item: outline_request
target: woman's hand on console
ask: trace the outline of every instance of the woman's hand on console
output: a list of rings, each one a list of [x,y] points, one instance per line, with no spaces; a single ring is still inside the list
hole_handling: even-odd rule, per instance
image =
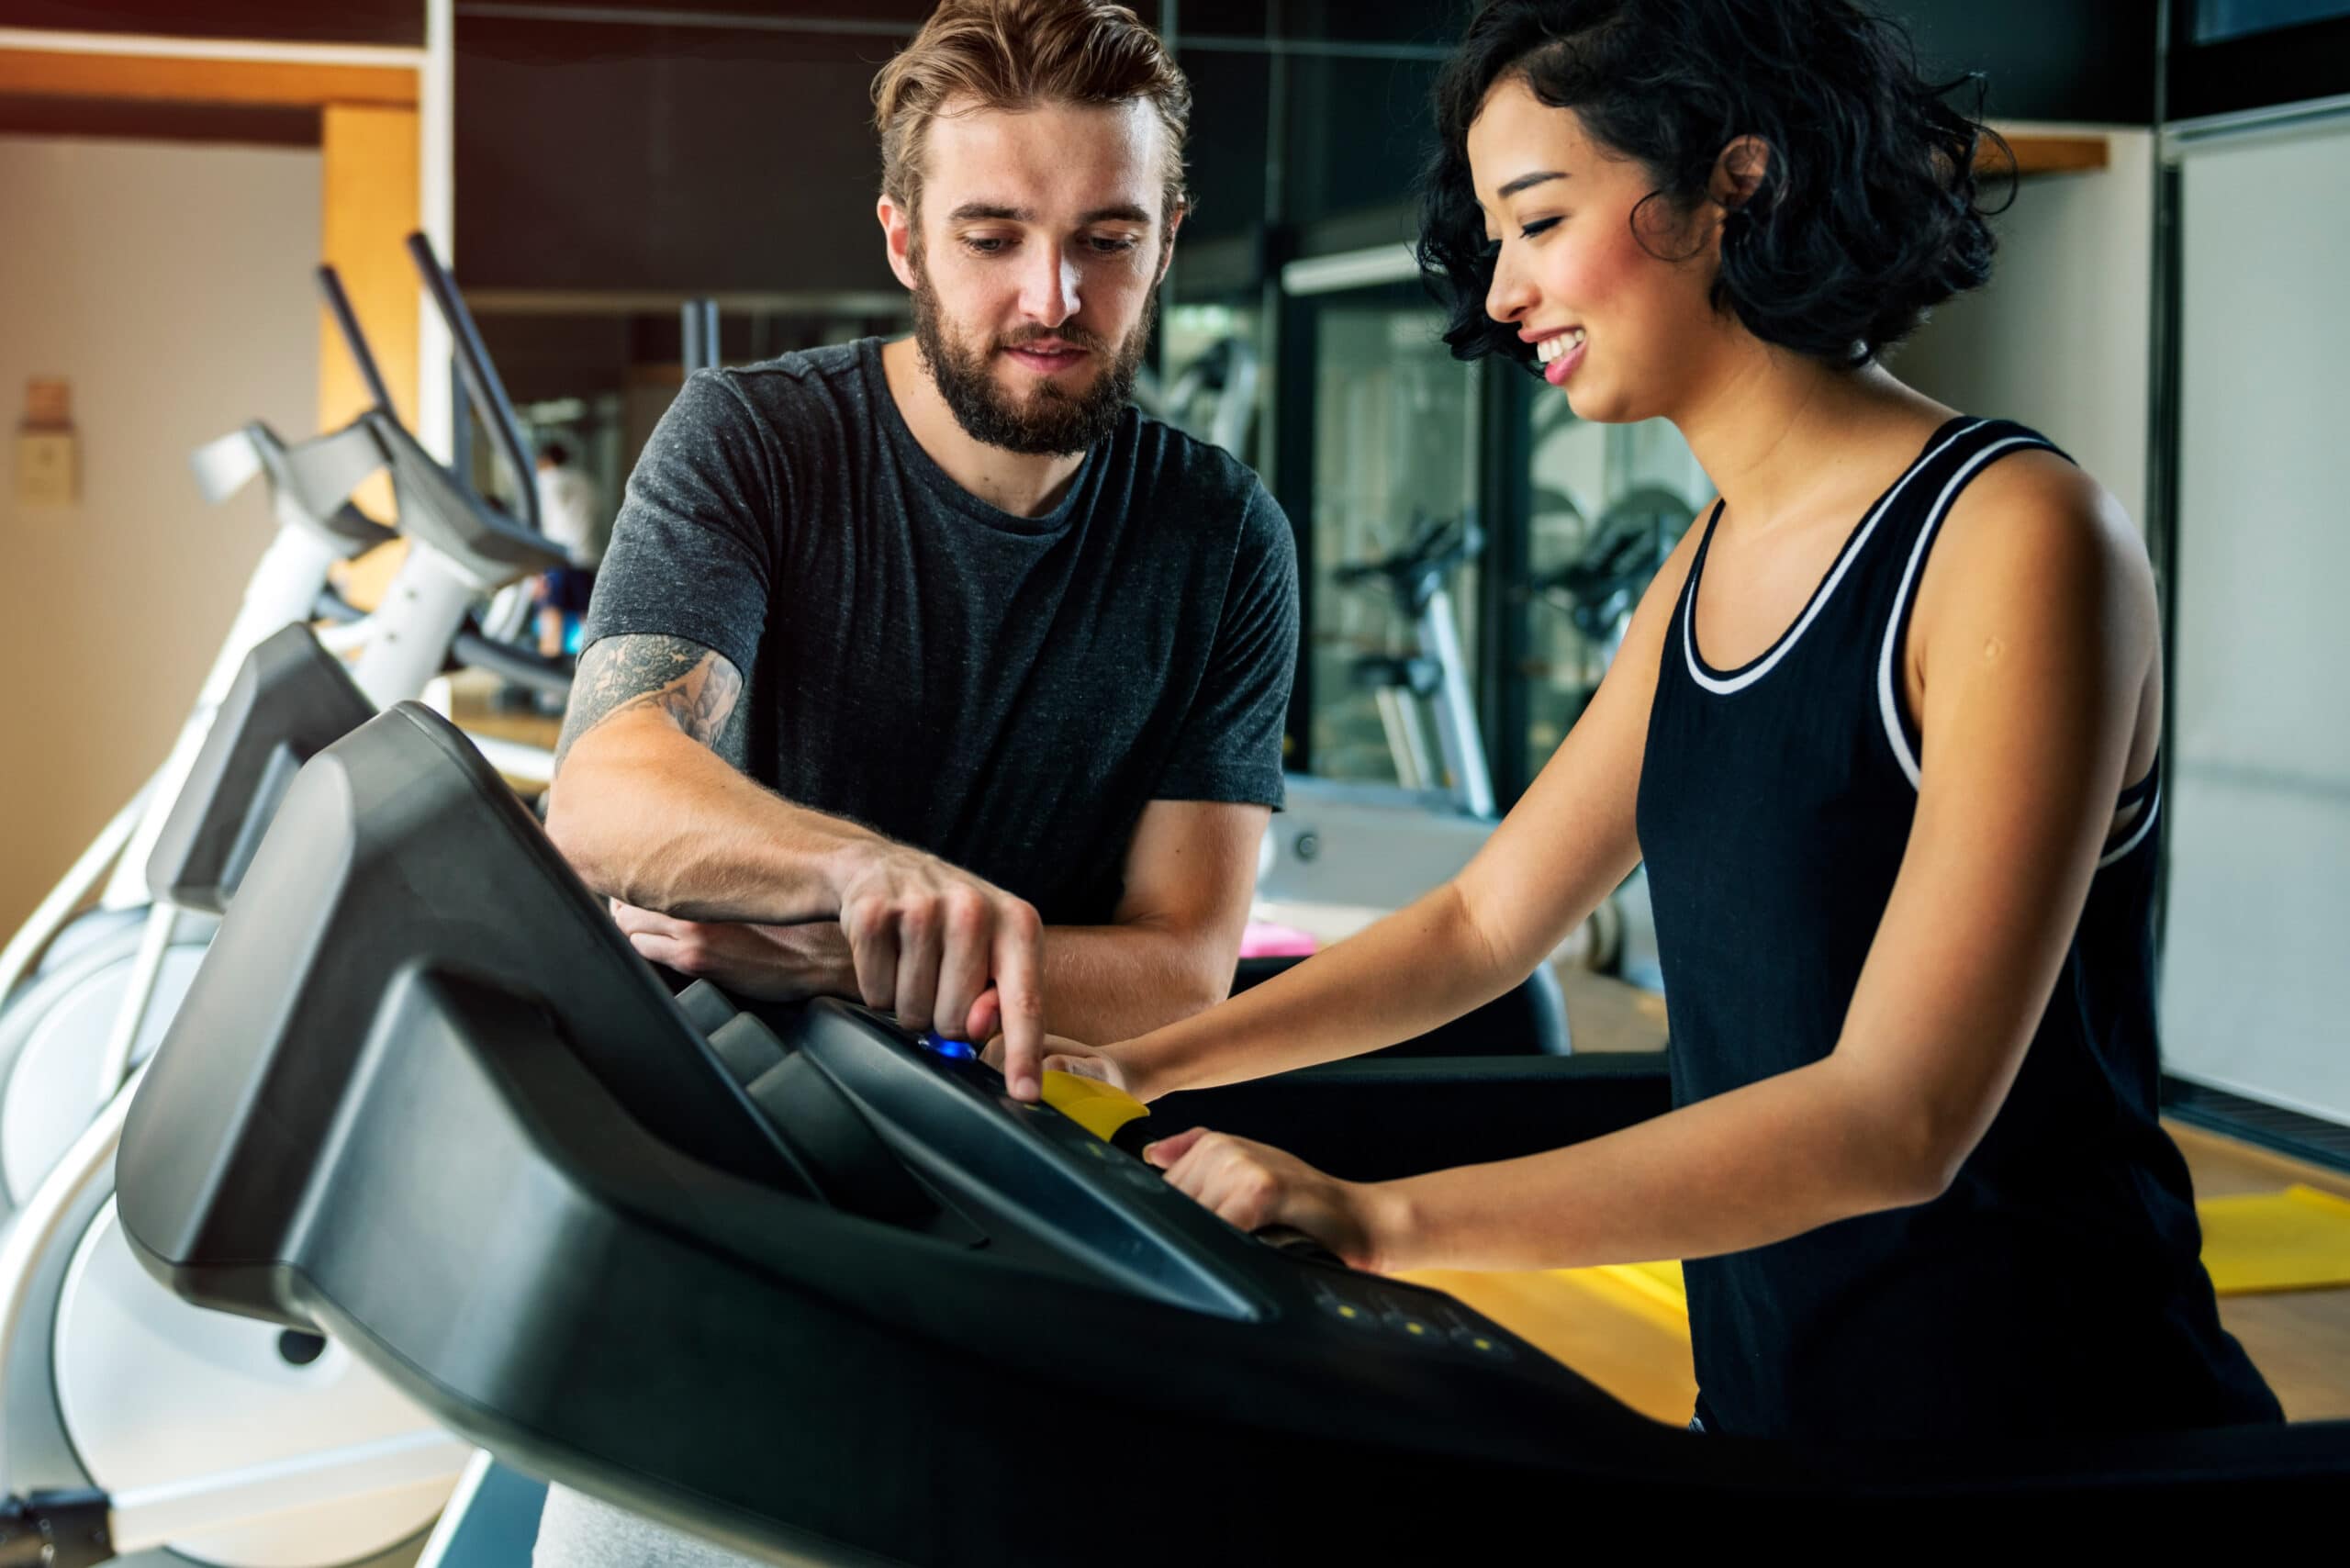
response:
[[[1129,1058],[1122,1054],[1118,1045],[1092,1046],[1061,1036],[1047,1035],[1045,1043],[1044,1069],[1103,1082],[1142,1101],[1153,1098],[1145,1077]],[[1002,1041],[997,1041],[990,1047],[990,1060],[1000,1060]]]
[[[1234,1136],[1196,1128],[1148,1145],[1144,1157],[1163,1170],[1169,1182],[1237,1228],[1254,1233],[1270,1226],[1287,1226],[1312,1238],[1352,1268],[1392,1272],[1408,1249],[1411,1226],[1408,1205],[1391,1184],[1348,1182],[1333,1177],[1279,1149]]]

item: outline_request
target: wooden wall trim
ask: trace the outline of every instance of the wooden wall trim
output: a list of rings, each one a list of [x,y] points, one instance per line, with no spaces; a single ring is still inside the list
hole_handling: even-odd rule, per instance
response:
[[[419,387],[420,284],[404,248],[405,238],[420,226],[420,118],[416,109],[330,104],[322,113],[322,261],[335,267],[373,349],[401,420],[414,423]],[[322,307],[319,419],[320,429],[336,429],[366,408],[369,396]]]
[[[0,94],[162,102],[317,106],[331,104],[356,104],[413,108],[419,101],[419,73],[411,67],[143,55],[69,53],[48,50],[0,49]]]
[[[2054,174],[2094,172],[2109,166],[2109,139],[2098,133],[2053,133],[2020,130],[2005,134],[2015,161],[2015,174],[2023,177]],[[2007,165],[1997,145],[1986,140],[1978,151],[1976,164],[1979,173],[2005,174]]]
[[[337,269],[404,424],[416,428],[420,391],[420,291],[403,241],[420,226],[420,114],[414,108],[330,104],[322,115],[323,184],[321,259]],[[330,317],[321,307],[319,429],[337,429],[368,407],[369,396]],[[341,588],[353,602],[372,609],[405,552],[395,543],[353,564],[342,576]],[[362,509],[388,522],[395,514],[388,479],[379,474],[353,498]]]

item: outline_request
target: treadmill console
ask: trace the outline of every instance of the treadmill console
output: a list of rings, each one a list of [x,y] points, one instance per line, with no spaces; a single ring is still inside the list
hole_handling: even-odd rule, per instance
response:
[[[823,1151],[815,1182],[835,1206],[941,1234],[1046,1267],[1091,1273],[1169,1304],[1245,1322],[1304,1315],[1340,1327],[1368,1347],[1498,1363],[1540,1355],[1446,1294],[1350,1270],[1292,1231],[1251,1238],[1225,1224],[1169,1183],[1139,1152],[1150,1137],[1147,1108],[1113,1087],[1048,1072],[1043,1104],[1013,1100],[997,1070],[958,1043],[910,1033],[869,1010],[829,1000],[755,1014],[736,1012],[722,991],[701,981],[679,997],[680,1004],[744,1086],[788,1147]],[[910,1178],[928,1201],[909,1203],[900,1194]],[[761,1045],[754,1050],[742,1043],[755,1030]],[[940,1213],[963,1223],[942,1228]]]
[[[1100,1085],[1057,1081],[1050,1104],[1013,1101],[994,1068],[835,999],[746,1013],[705,985],[673,998],[481,756],[439,715],[405,702],[322,750],[290,789],[130,1113],[118,1165],[122,1226],[145,1267],[191,1301],[306,1328],[363,1293],[403,1321],[424,1321],[452,1289],[514,1304],[560,1281],[595,1281],[586,1311],[599,1320],[719,1312],[688,1331],[713,1357],[729,1334],[770,1346],[789,1323],[931,1343],[955,1365],[998,1324],[1038,1324],[989,1348],[1043,1376],[1123,1383],[1146,1362],[1224,1359],[1270,1420],[1292,1380],[1377,1367],[1361,1394],[1396,1419],[1430,1398],[1523,1406],[1527,1433],[1540,1431],[1545,1399],[1614,1406],[1571,1372],[1440,1294],[1337,1267],[1300,1237],[1250,1238],[1196,1204],[1138,1157],[1139,1109]],[[432,1261],[383,1277],[355,1239],[408,1235],[402,1256]],[[562,1334],[537,1330],[527,1353],[557,1367],[592,1324],[566,1318]]]

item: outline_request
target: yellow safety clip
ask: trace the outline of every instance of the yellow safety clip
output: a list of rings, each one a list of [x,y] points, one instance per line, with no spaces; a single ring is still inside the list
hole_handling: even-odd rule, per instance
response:
[[[1122,1090],[1098,1080],[1052,1069],[1042,1073],[1042,1100],[1104,1142],[1111,1142],[1121,1127],[1149,1114],[1147,1105]]]

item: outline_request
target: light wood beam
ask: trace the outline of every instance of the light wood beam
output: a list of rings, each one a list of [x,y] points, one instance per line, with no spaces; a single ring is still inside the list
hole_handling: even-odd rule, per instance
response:
[[[321,258],[338,271],[403,422],[414,429],[420,392],[420,285],[404,247],[405,238],[420,227],[420,118],[415,108],[330,103],[322,114],[323,183]],[[338,429],[368,407],[369,395],[324,307],[319,313],[320,345],[319,428]],[[377,602],[405,548],[394,543],[347,567],[341,584],[347,598],[366,609]],[[378,475],[355,498],[363,510],[388,522],[395,512],[387,477]]]
[[[0,94],[140,101],[312,107],[338,104],[413,108],[419,101],[418,72],[405,67],[67,52],[0,48]]]
[[[2102,134],[2016,133],[2005,139],[2015,158],[2015,172],[2020,176],[2094,172],[2109,166],[2109,156],[2108,140]],[[2006,161],[1996,143],[1986,140],[1979,149],[1975,163],[1979,174],[2005,174]]]

